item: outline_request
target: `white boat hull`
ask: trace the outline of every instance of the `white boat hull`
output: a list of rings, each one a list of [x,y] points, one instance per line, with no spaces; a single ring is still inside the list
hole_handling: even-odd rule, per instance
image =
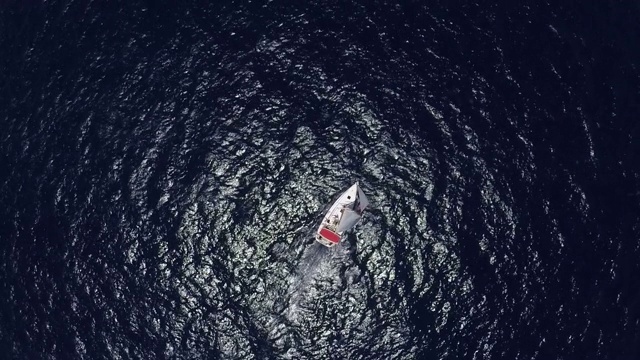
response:
[[[315,237],[318,242],[328,247],[333,247],[341,241],[343,234],[351,230],[360,219],[366,206],[368,205],[368,200],[357,183],[355,183],[338,198],[330,208],[323,218],[322,222],[319,226]]]

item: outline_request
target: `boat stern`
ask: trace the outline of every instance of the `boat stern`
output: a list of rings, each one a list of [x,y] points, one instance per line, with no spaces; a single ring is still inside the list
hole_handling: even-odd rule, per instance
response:
[[[339,243],[341,239],[340,235],[327,228],[321,227],[316,235],[316,241],[328,247],[332,247]]]

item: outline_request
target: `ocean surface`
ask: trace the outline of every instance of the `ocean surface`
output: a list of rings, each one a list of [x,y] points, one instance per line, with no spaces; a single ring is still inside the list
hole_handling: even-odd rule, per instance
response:
[[[640,2],[570,1],[560,5],[535,0],[485,4],[461,1],[228,1],[207,3],[138,1],[4,1],[0,6],[0,359],[640,359]],[[313,234],[328,205],[357,180],[372,203],[362,220],[340,245],[330,250],[313,241]]]

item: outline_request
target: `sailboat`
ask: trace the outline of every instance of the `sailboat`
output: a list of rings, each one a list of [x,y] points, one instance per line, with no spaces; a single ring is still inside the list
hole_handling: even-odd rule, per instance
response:
[[[332,247],[340,242],[344,234],[353,228],[363,215],[364,210],[369,203],[368,200],[357,182],[356,182],[339,197],[324,216],[323,220],[318,229],[315,237],[318,242],[328,247]]]

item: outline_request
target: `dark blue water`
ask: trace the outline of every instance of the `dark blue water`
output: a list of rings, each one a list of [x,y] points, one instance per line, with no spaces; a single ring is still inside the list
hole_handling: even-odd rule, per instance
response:
[[[640,359],[640,160],[640,6],[633,2],[576,2],[559,6],[536,1],[485,5],[462,2],[393,3],[325,1],[299,5],[282,2],[246,2],[211,5],[62,1],[53,3],[5,2],[0,10],[0,352],[9,359]],[[313,242],[312,234],[328,203],[353,182],[360,181],[372,204],[363,220],[340,246],[329,250]]]

